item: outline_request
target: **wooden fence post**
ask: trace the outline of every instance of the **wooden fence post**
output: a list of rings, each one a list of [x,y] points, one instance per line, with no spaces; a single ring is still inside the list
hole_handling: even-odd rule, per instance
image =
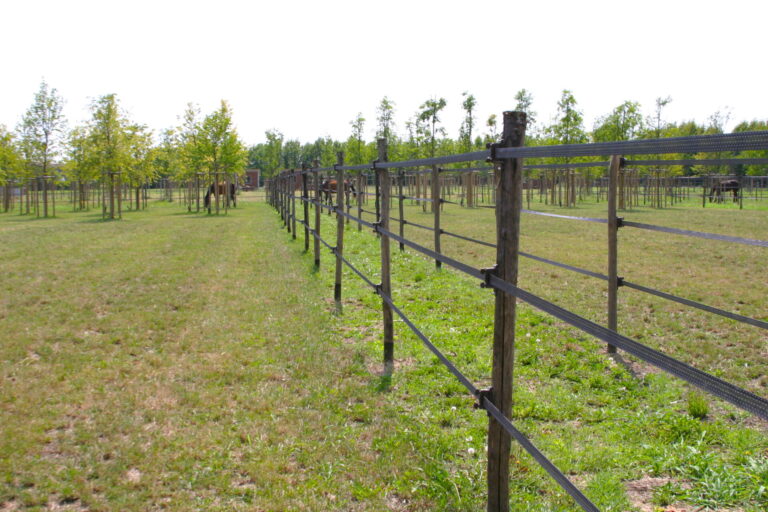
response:
[[[302,198],[304,217],[304,251],[308,253],[309,247],[309,205],[308,186],[307,167],[306,163],[302,163],[301,182],[302,180]]]
[[[295,169],[291,169],[290,174],[289,183],[291,203],[292,234],[292,239],[297,239],[296,228],[296,199],[295,195],[296,183],[296,178]]]
[[[375,222],[380,222],[381,218],[381,197],[382,193],[381,190],[382,186],[379,172],[375,172],[374,176],[375,194]]]
[[[362,212],[363,196],[366,194],[367,176],[364,175],[363,171],[359,171],[358,184],[357,202],[358,212],[357,217],[362,220]],[[357,228],[359,232],[362,231],[362,224],[358,222]]]
[[[319,167],[319,161],[314,161],[314,169],[315,201],[315,225],[314,248],[314,263],[315,269],[319,269],[320,265],[320,240],[319,240],[321,225],[321,207],[322,203],[320,195],[320,177],[318,169]]]
[[[341,168],[344,163],[344,152],[337,152],[336,176],[337,184],[337,236],[335,252],[336,256],[336,266],[334,290],[334,297],[337,313],[342,314],[342,308],[341,295],[342,287],[342,271],[343,241],[345,224],[343,214],[345,197],[348,196],[344,184],[344,172]]]
[[[404,231],[405,220],[404,217],[404,196],[403,189],[405,177],[404,169],[400,169],[398,173],[398,198],[399,220],[399,235],[401,238],[405,238]],[[399,242],[399,249],[402,253],[404,250],[404,246],[403,242]]]
[[[496,183],[497,259],[495,275],[513,285],[517,285],[523,164],[522,159],[507,158],[497,164]],[[512,403],[512,381],[513,377],[516,298],[496,289],[495,294],[495,317],[491,400],[505,417],[511,417]],[[511,437],[492,417],[489,421],[488,450],[488,496],[487,511],[492,512],[505,512],[509,510],[509,462]],[[508,112],[503,112],[503,123],[502,142],[495,147],[512,147],[524,145],[526,114],[522,112]]]
[[[441,201],[440,186],[440,182],[439,178],[440,174],[440,170],[437,166],[433,165],[431,174],[432,182],[432,205],[434,217],[434,249],[436,253],[441,254],[440,235],[441,237],[440,219]],[[441,269],[441,261],[437,259],[435,261],[435,265],[437,269]]]
[[[389,304],[382,298],[383,327],[384,377],[392,376],[394,365],[393,313]],[[389,230],[390,190],[389,170],[382,168],[375,168],[376,172],[378,188],[381,197],[378,201],[379,207],[378,225],[385,230]],[[380,233],[381,261],[381,282],[379,286],[382,294],[391,297],[390,267],[390,240],[388,236]],[[378,163],[387,162],[387,142],[386,138],[379,138],[378,143]]]
[[[619,181],[619,172],[622,165],[622,156],[614,155],[610,159],[609,176],[608,209],[608,328],[615,331],[617,330],[618,289],[619,281],[617,273],[618,243],[618,234],[619,220],[617,216],[617,201]],[[616,353],[616,347],[608,343],[607,349],[608,353]]]

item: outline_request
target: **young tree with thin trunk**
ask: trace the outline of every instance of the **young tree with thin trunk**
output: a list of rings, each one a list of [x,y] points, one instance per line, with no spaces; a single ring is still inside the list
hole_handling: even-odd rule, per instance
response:
[[[86,210],[89,206],[88,198],[89,183],[98,180],[99,174],[98,163],[92,138],[87,126],[77,126],[69,132],[67,151],[68,160],[65,165],[65,171],[69,180],[76,188],[76,195],[75,208],[81,210]]]
[[[471,152],[473,140],[472,138],[475,121],[474,113],[477,103],[474,96],[465,91],[461,94],[465,98],[462,104],[462,108],[464,109],[465,115],[460,128],[459,137],[461,150],[465,152]]]
[[[516,93],[514,97],[516,101],[515,111],[521,111],[526,113],[527,124],[526,125],[526,139],[530,139],[534,134],[537,113],[532,110],[533,97],[531,92],[523,88]]]
[[[394,136],[394,119],[393,121],[395,103],[385,96],[381,101],[377,109],[377,119],[378,127],[376,135],[376,139],[385,138],[390,143]]]
[[[61,141],[64,131],[65,121],[62,113],[63,101],[55,89],[49,89],[47,83],[43,80],[33,102],[23,117],[19,129],[29,168],[37,178],[47,178],[51,164],[59,153]],[[48,188],[44,185],[43,192],[43,200],[44,216],[48,217]]]
[[[436,153],[437,139],[438,135],[445,136],[445,129],[437,125],[441,122],[439,116],[441,111],[445,108],[446,102],[445,98],[433,99],[426,100],[419,108],[421,109],[418,115],[418,119],[426,127],[427,142],[430,149],[429,156],[434,157]]]
[[[227,102],[222,100],[219,109],[205,117],[199,131],[199,150],[212,182],[216,179],[216,173],[224,173],[234,175],[241,174],[247,161],[247,151],[238,136],[232,121],[232,112]]]
[[[364,163],[364,128],[366,119],[362,115],[362,113],[358,113],[355,119],[350,122],[352,129],[352,133],[348,142],[348,153],[350,157],[350,164],[355,165]]]
[[[267,130],[265,133],[267,140],[265,151],[265,162],[264,177],[274,177],[280,169],[283,140],[283,134],[274,128],[273,130]]]
[[[113,219],[121,215],[121,200],[119,186],[121,182],[122,173],[129,164],[130,159],[127,130],[128,122],[115,94],[107,94],[94,101],[91,106],[92,118],[90,125],[91,143],[93,147],[96,161],[104,186],[105,194],[102,199],[103,213]]]

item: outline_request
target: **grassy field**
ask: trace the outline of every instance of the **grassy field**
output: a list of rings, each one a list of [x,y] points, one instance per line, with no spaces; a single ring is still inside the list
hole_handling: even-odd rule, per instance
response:
[[[122,222],[102,222],[99,215],[61,213],[58,218],[41,220],[10,214],[0,215],[0,334],[0,510],[477,510],[484,507],[486,415],[473,409],[471,397],[398,321],[396,325],[396,374],[390,383],[380,378],[380,301],[349,272],[345,273],[344,316],[332,315],[333,256],[323,250],[320,272],[313,272],[311,255],[304,255],[302,235],[292,242],[273,210],[261,202],[245,201],[227,216],[211,217],[184,213],[178,205],[154,202],[148,212],[126,213]],[[719,509],[755,511],[768,507],[768,441],[764,424],[728,406],[693,393],[674,379],[634,362],[635,376],[605,355],[601,344],[521,305],[516,365],[514,422],[604,510],[661,510],[676,501],[678,510]],[[765,319],[765,283],[759,250],[622,229],[619,272],[629,280]],[[408,252],[394,250],[394,299],[479,386],[489,383],[493,295],[472,281]],[[763,333],[621,290],[620,330],[766,396],[768,356]],[[604,273],[605,226],[525,216],[522,250]],[[523,260],[521,286],[600,322],[605,320],[605,291],[602,283]],[[630,211],[626,219],[767,239],[766,211],[727,211]],[[574,506],[525,453],[513,446],[512,510],[575,510]],[[443,228],[492,241],[492,210],[446,207]],[[374,277],[378,272],[378,244],[373,234],[350,227],[344,244],[349,258]],[[444,237],[445,252],[482,267],[493,262],[492,252]],[[411,206],[405,218],[428,225],[430,216]],[[597,217],[601,206],[564,212]],[[410,228],[409,236],[430,240],[431,234]],[[324,236],[333,241],[332,222],[325,222]]]

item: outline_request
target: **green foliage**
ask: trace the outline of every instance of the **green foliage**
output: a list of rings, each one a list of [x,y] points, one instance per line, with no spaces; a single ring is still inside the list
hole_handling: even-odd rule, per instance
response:
[[[583,126],[583,114],[576,108],[577,102],[570,90],[563,90],[561,97],[558,103],[557,116],[554,124],[547,127],[546,132],[551,138],[554,144],[573,144],[582,143],[587,141],[587,136]]]
[[[672,98],[668,96],[664,98],[658,97],[655,101],[655,110],[654,115],[647,118],[645,123],[646,129],[645,136],[648,138],[661,138],[663,130],[666,125],[662,117],[663,109],[672,102]]]
[[[433,157],[436,155],[437,141],[437,135],[445,136],[445,129],[439,126],[440,120],[440,112],[446,107],[446,100],[442,98],[437,99],[433,98],[424,102],[419,108],[421,109],[417,114],[417,122],[416,129],[419,134],[426,143],[429,149],[428,156]],[[475,102],[473,96],[471,101]]]
[[[245,148],[239,139],[232,122],[232,112],[227,102],[222,99],[219,109],[206,116],[199,128],[197,151],[204,170],[207,170],[212,180],[216,172],[240,175],[245,167],[247,155]]]
[[[753,120],[748,122],[746,121],[739,123],[733,130],[734,133],[768,130],[768,121],[764,120]],[[734,167],[734,172],[739,175],[752,175],[757,176],[766,174],[766,170],[765,166],[755,165],[747,165],[739,164]],[[768,150],[762,150],[760,151],[746,151],[742,152],[737,156],[747,158],[768,158]]]
[[[88,127],[90,139],[89,144],[93,151],[94,164],[100,172],[118,172],[128,165],[130,157],[129,138],[128,127],[129,123],[119,104],[116,94],[107,94],[95,100],[91,106],[92,118]]]
[[[594,142],[622,141],[634,139],[643,131],[643,118],[640,110],[640,106],[638,102],[625,101],[610,113],[600,118],[596,121],[592,135]]]
[[[707,399],[700,393],[692,390],[688,395],[688,412],[691,417],[699,419],[705,419],[709,411],[709,405]]]
[[[277,130],[269,130],[265,132],[267,140],[264,157],[264,163],[265,165],[263,169],[265,177],[270,177],[275,175],[280,169],[282,158],[283,134]]]
[[[352,165],[362,164],[366,161],[364,148],[365,148],[364,134],[365,120],[361,113],[358,113],[355,119],[350,122],[350,126],[352,127],[352,133],[347,142],[347,153],[349,162],[348,163]]]
[[[525,89],[521,89],[515,94],[514,98],[517,102],[514,109],[516,111],[521,111],[526,113],[527,123],[526,136],[533,136],[536,131],[536,123],[537,113],[532,110],[533,96],[531,92]]]
[[[5,126],[0,125],[0,183],[6,184],[7,180],[15,178],[23,168],[22,155],[16,144],[13,133],[7,130]]]
[[[378,126],[376,134],[376,138],[386,138],[389,145],[393,141],[395,125],[394,121],[395,103],[385,96],[381,101],[377,109],[377,122]]]
[[[34,101],[24,115],[19,128],[21,144],[30,170],[41,175],[47,175],[50,163],[58,156],[65,123],[62,113],[63,101],[55,88],[49,90],[47,83],[43,80],[38,91],[35,95]]]
[[[497,142],[498,138],[497,114],[491,114],[486,121],[486,127],[488,128],[488,132],[486,135],[485,141],[490,143]]]
[[[153,166],[156,172],[159,177],[176,177],[180,178],[187,177],[182,164],[183,150],[179,134],[179,130],[172,128],[164,130],[161,134],[161,139],[159,144],[155,149],[152,155],[154,159]]]
[[[462,95],[465,99],[462,103],[462,107],[465,112],[465,116],[462,122],[459,134],[459,143],[463,152],[468,152],[472,150],[472,138],[475,121],[474,111],[477,104],[476,100],[474,96],[465,91]]]

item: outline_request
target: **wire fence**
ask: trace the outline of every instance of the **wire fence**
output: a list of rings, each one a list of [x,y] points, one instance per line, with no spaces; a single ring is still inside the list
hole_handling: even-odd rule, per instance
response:
[[[506,361],[514,351],[514,323],[516,298],[606,343],[609,351],[619,349],[763,419],[768,419],[768,400],[616,332],[617,292],[622,286],[763,329],[768,329],[768,323],[628,281],[617,275],[617,231],[624,226],[733,244],[768,247],[766,241],[624,221],[617,216],[618,183],[627,161],[619,155],[694,154],[768,149],[768,132],[530,148],[523,147],[524,115],[506,112],[502,143],[491,145],[487,151],[400,162],[387,162],[385,141],[379,141],[379,159],[369,165],[344,166],[341,155],[338,164],[330,168],[305,168],[300,172],[287,171],[267,183],[267,199],[276,208],[295,239],[297,222],[304,227],[305,249],[309,250],[310,236],[315,242],[315,265],[319,267],[321,243],[335,255],[337,263],[334,297],[341,312],[342,265],[347,267],[381,297],[384,322],[384,368],[393,371],[393,313],[397,315],[477,401],[477,406],[489,413],[488,468],[488,510],[508,510],[508,466],[510,440],[514,438],[584,511],[599,510],[511,421],[512,368]],[[495,291],[496,307],[492,388],[483,390],[475,386],[445,354],[421,331],[392,299],[389,262],[390,240],[415,251],[480,281],[482,286]],[[579,156],[608,156],[608,178],[608,218],[590,218],[539,212],[523,208],[523,158],[557,158]],[[608,274],[602,274],[518,250],[520,214],[525,213],[585,222],[608,224]],[[437,166],[481,161],[488,159],[493,165],[497,235],[494,243],[441,229],[440,205],[450,202],[441,197],[440,177],[448,171]],[[608,324],[606,328],[517,286],[517,269],[519,256],[608,282]],[[381,283],[376,283],[343,254],[344,221],[373,230],[381,245]],[[496,249],[496,266],[482,270],[441,253],[441,235]],[[346,184],[347,172],[361,173],[373,171],[375,193],[358,190],[351,197],[345,187],[337,186],[335,205],[324,187],[327,179]],[[403,201],[416,199],[419,204],[433,203],[434,221],[432,227],[405,220]],[[404,195],[405,169],[414,169],[413,179],[432,178],[419,186],[432,189],[430,197]],[[337,237],[335,246],[321,237],[321,210],[336,213]],[[404,236],[405,225],[434,233],[434,246],[430,248]],[[362,209],[363,201],[372,196],[375,200],[375,210]],[[303,205],[304,219],[297,219],[297,201]],[[390,215],[390,207],[397,203],[398,216]],[[310,222],[309,207],[315,211],[314,227]],[[375,217],[373,222],[363,219],[363,213]],[[309,181],[313,181],[314,197],[310,196]],[[399,232],[390,227],[390,220],[398,224]],[[371,180],[358,178],[358,185]],[[357,215],[350,212],[356,205]]]

